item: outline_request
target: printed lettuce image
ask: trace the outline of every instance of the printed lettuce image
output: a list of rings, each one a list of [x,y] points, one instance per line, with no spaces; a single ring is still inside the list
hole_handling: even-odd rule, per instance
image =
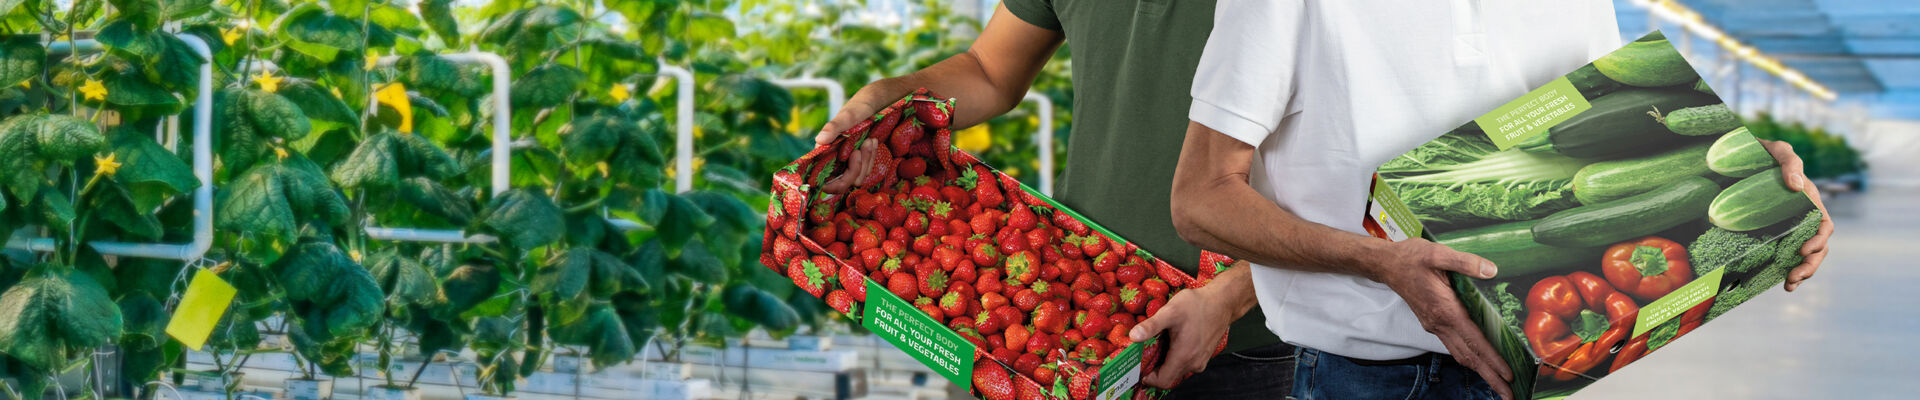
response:
[[[1482,225],[1494,222],[1537,219],[1581,204],[1573,197],[1572,182],[1575,175],[1588,162],[1551,153],[1530,153],[1516,149],[1500,150],[1472,123],[1387,162],[1377,171],[1412,211],[1433,228],[1441,230]]]

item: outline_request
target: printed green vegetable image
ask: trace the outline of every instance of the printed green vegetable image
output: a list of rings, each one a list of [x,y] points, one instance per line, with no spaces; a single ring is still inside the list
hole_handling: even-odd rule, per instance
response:
[[[1789,229],[1773,237],[1778,237],[1770,243],[1752,249],[1744,256],[1752,260],[1742,260],[1742,264],[1751,267],[1764,262],[1764,266],[1743,279],[1730,280],[1731,285],[1724,286],[1707,315],[1708,319],[1715,318],[1754,297],[1781,285],[1792,268],[1800,264],[1804,258],[1799,253],[1800,247],[1817,233],[1823,217],[1819,210],[1806,211],[1801,219],[1793,222]]]
[[[1580,205],[1573,197],[1572,178],[1588,162],[1550,153],[1531,153],[1514,149],[1500,150],[1480,130],[1463,128],[1445,135],[1388,162],[1379,169],[1383,178],[1423,222],[1441,227],[1482,225],[1491,222],[1530,220]]]
[[[1547,134],[1535,136],[1520,143],[1518,147],[1530,152],[1550,152],[1583,159],[1608,159],[1640,155],[1699,139],[1671,132],[1664,123],[1647,114],[1720,103],[1719,98],[1689,89],[1671,88],[1631,88],[1617,91],[1590,101],[1592,108],[1550,128]]]
[[[1728,177],[1744,178],[1777,166],[1771,155],[1763,146],[1744,126],[1720,137],[1714,142],[1707,155],[1707,166],[1715,172]]]
[[[1720,189],[1709,179],[1698,177],[1690,177],[1658,189],[1618,200],[1584,206],[1560,212],[1541,220],[1533,229],[1537,242],[1561,246],[1602,246],[1659,232],[1702,216]]]
[[[1598,204],[1653,190],[1683,179],[1711,174],[1707,164],[1702,162],[1709,152],[1710,143],[1698,143],[1669,151],[1640,157],[1598,162],[1582,168],[1574,177],[1574,194],[1584,204]]]
[[[1776,168],[1746,178],[1726,188],[1712,203],[1708,217],[1711,222],[1718,227],[1734,231],[1749,231],[1777,223],[1814,208],[1813,203],[1806,195],[1787,188],[1780,170]]]
[[[1654,117],[1675,133],[1690,136],[1720,135],[1742,126],[1742,122],[1734,112],[1723,103],[1718,104],[1673,110],[1665,115],[1661,115],[1656,112],[1650,112]]]
[[[1604,75],[1626,85],[1642,87],[1661,87],[1692,83],[1698,80],[1699,76],[1678,51],[1665,39],[1645,41],[1636,41],[1593,62],[1594,66]]]

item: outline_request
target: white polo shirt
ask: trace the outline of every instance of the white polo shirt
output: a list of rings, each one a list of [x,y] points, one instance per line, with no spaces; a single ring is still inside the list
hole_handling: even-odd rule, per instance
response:
[[[1330,1],[1272,0],[1221,0],[1216,8],[1215,25],[1193,80],[1191,119],[1256,147],[1251,186],[1283,209],[1311,222],[1363,234],[1362,221],[1371,172],[1388,160],[1469,121],[1620,46],[1612,1],[1462,0],[1418,1],[1358,0]],[[1269,328],[1287,342],[1353,358],[1391,360],[1447,350],[1435,336],[1426,332],[1405,302],[1383,284],[1352,275],[1302,272],[1282,266],[1255,265],[1251,275]]]

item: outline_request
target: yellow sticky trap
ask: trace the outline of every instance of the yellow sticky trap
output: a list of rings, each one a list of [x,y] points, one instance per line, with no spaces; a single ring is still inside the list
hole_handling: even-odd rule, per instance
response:
[[[220,319],[227,311],[238,290],[211,271],[202,269],[197,271],[165,329],[166,333],[188,347],[196,351],[201,350]]]
[[[375,87],[375,96],[377,102],[394,108],[399,115],[401,120],[398,130],[403,133],[411,133],[413,128],[410,101],[403,83],[395,82]]]

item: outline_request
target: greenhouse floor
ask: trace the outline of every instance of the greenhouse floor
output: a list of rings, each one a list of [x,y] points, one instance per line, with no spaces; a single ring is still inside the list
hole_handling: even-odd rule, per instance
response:
[[[1838,228],[1822,271],[1792,294],[1777,290],[1759,297],[1579,393],[1575,398],[1600,399],[1692,398],[1699,399],[1913,398],[1920,386],[1920,334],[1920,297],[1914,294],[1920,286],[1920,189],[1884,189],[1861,194],[1829,195],[1826,202]]]

